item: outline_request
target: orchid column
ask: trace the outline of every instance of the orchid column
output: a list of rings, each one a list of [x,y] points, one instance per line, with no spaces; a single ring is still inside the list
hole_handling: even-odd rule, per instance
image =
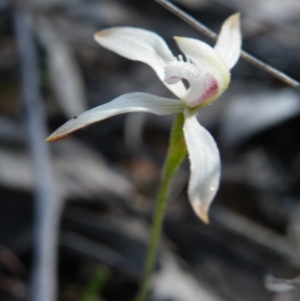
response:
[[[127,27],[114,28],[101,31],[95,34],[95,39],[100,45],[129,59],[138,61],[148,64],[156,73],[159,78],[164,84],[177,98],[167,98],[139,92],[122,95],[108,103],[85,112],[67,122],[54,132],[46,141],[55,141],[65,137],[75,131],[88,125],[119,114],[140,111],[152,113],[158,115],[177,114],[171,134],[170,145],[165,164],[154,217],[150,243],[146,258],[145,271],[141,288],[136,300],[142,301],[146,298],[156,250],[161,229],[165,204],[171,181],[173,175],[188,152],[191,166],[191,171],[188,188],[188,196],[195,213],[203,222],[208,223],[208,209],[219,187],[220,175],[220,158],[217,146],[213,138],[207,130],[199,124],[196,116],[198,110],[210,104],[226,90],[230,82],[230,70],[236,63],[240,55],[241,45],[241,37],[239,23],[239,13],[228,18],[223,25],[214,49],[204,42],[191,38],[175,37],[176,43],[185,56],[174,57],[164,40],[155,33],[142,29]],[[188,80],[189,88],[184,87],[182,79]]]

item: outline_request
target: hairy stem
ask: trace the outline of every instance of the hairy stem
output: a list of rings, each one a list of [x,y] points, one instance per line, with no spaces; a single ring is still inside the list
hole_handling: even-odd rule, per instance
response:
[[[151,232],[150,240],[146,255],[142,282],[137,295],[134,301],[142,301],[146,299],[149,289],[149,284],[152,272],[154,267],[157,248],[162,227],[167,197],[170,189],[170,185],[174,174],[186,156],[187,151],[182,130],[184,121],[184,115],[181,113],[176,116],[171,133],[170,143],[162,174],[162,178],[156,204]]]

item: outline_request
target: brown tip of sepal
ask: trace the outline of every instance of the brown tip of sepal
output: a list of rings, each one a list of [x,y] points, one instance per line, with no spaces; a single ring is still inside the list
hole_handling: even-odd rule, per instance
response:
[[[52,134],[46,138],[45,141],[46,142],[54,142],[58,140],[60,139],[58,139]]]
[[[210,222],[209,217],[206,211],[205,213],[203,212],[202,212],[198,214],[198,217],[204,222],[202,223],[209,224]]]
[[[201,219],[203,223],[207,224],[211,223],[210,222],[208,214],[208,209],[210,209],[206,206],[203,206],[199,207],[193,206],[193,209],[197,216]]]
[[[228,18],[225,22],[227,24],[231,26],[234,26],[234,28],[239,21],[240,19],[240,12],[238,12],[234,14],[229,17]]]
[[[45,142],[55,142],[60,140],[68,136],[75,131],[71,131],[73,132],[69,132],[65,134],[60,134],[60,135],[55,132],[45,139]]]
[[[59,140],[63,138],[61,138],[53,137],[52,135],[48,137],[45,139],[45,142],[54,142]]]
[[[48,142],[53,142],[53,141],[50,136],[48,137],[43,141]]]
[[[100,39],[105,36],[111,34],[111,31],[112,33],[115,29],[113,28],[109,28],[111,29],[106,29],[99,31],[94,34],[94,40],[98,42],[99,42]]]

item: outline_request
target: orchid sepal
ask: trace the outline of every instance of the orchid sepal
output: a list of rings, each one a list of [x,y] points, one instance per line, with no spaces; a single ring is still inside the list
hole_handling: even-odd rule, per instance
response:
[[[219,55],[223,59],[229,70],[234,66],[240,57],[242,40],[241,38],[240,23],[240,13],[236,13],[227,18],[223,24],[215,46],[214,48]]]
[[[210,133],[205,128],[201,126],[196,117],[195,112],[186,108],[184,111],[185,120],[183,130],[190,161],[191,169],[190,178],[188,188],[188,194],[190,202],[194,211],[201,220],[206,223],[209,223],[208,210],[213,199],[218,189],[220,180],[220,155],[216,143]]]
[[[165,98],[145,93],[136,92],[134,93],[124,94],[109,102],[103,105],[98,106],[79,115],[70,120],[57,129],[55,132],[46,139],[47,142],[51,142],[59,140],[82,128],[94,123],[116,115],[132,112],[149,112],[158,115],[164,115],[177,113],[181,112],[184,106],[181,100]]]
[[[164,72],[166,65],[174,60],[174,56],[165,41],[158,35],[150,31],[138,28],[128,27],[116,27],[97,32],[94,36],[94,39],[102,46],[128,59],[142,62],[150,66],[156,73],[159,78],[165,85],[171,91],[179,98],[183,98],[186,92],[186,89],[181,81],[175,84],[170,85],[164,82]]]

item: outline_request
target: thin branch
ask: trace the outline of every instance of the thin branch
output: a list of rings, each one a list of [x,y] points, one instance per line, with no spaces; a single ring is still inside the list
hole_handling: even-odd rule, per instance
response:
[[[40,92],[38,57],[30,22],[30,14],[25,11],[20,7],[16,7],[14,15],[14,22],[16,39],[20,58],[21,84],[21,97],[26,123],[35,179],[35,224],[34,259],[32,276],[31,301],[56,301],[56,268],[58,229],[63,202],[61,196],[59,196],[55,188],[48,146],[43,140],[46,136],[45,117],[44,108]]]
[[[193,27],[197,30],[213,40],[217,40],[217,34],[201,23],[173,4],[167,0],[153,0],[156,2]],[[256,58],[250,54],[244,51],[241,52],[241,57],[248,62],[253,65],[267,72],[281,81],[294,88],[300,92],[300,83],[294,79],[290,77],[284,73],[269,65]]]

